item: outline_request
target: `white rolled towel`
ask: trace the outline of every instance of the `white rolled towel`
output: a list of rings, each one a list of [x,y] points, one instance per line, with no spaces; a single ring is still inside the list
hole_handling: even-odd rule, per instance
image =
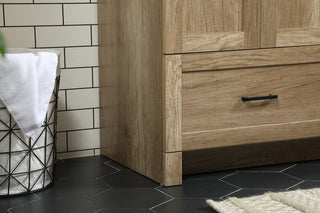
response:
[[[51,52],[40,52],[36,53],[6,54],[4,58],[0,57],[0,98],[7,108],[10,113],[13,117],[22,131],[27,137],[31,137],[41,126],[44,122],[49,103],[54,87],[58,63],[58,54]]]

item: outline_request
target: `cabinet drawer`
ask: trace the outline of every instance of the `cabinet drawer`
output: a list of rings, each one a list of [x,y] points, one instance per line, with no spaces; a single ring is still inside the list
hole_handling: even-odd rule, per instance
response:
[[[320,135],[319,125],[320,115],[320,63],[309,64],[277,66],[221,70],[183,73],[182,78],[182,121],[183,143],[187,145],[183,149],[188,149],[188,144],[193,144],[196,140],[202,141],[198,148],[202,146],[206,148],[225,145],[223,141],[214,141],[220,139],[226,139],[226,143],[233,145],[238,143],[261,142],[267,140],[280,140],[304,137],[310,137]],[[243,102],[242,97],[254,97],[267,96],[270,94],[278,95],[277,99],[250,101]]]

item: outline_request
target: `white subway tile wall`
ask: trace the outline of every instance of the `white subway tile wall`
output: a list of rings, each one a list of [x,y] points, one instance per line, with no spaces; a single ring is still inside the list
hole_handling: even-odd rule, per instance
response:
[[[69,158],[100,155],[99,103],[98,52],[97,0],[0,0],[0,31],[5,37],[8,48],[24,48],[53,49],[60,52],[60,58],[61,78],[59,91],[58,110],[57,146],[58,158]]]
[[[67,133],[65,132],[60,132],[62,133],[57,133],[57,137],[60,142],[60,143],[57,144],[56,149],[57,147],[57,152],[65,152],[67,149]]]
[[[18,48],[34,47],[35,45],[34,32],[34,28],[32,27],[19,27],[15,28],[9,27],[2,27],[4,28],[0,28],[3,35],[5,37],[6,43],[9,46],[7,47]]]
[[[65,49],[66,57],[65,62],[67,67],[89,67],[98,66],[98,49],[96,46],[92,46],[90,47],[73,47],[67,48]]]
[[[69,150],[78,151],[78,150],[89,149],[93,146],[95,146],[98,148],[99,148],[100,140],[99,133],[97,130],[93,129],[94,130],[89,130],[70,132],[68,134],[68,145]],[[90,141],[90,144],[88,144],[88,141]]]
[[[93,68],[93,87],[98,87],[99,85],[99,69],[97,68]]]
[[[95,109],[88,109],[86,110],[62,111],[57,113],[59,117],[58,122],[58,126],[57,128],[59,132],[66,130],[72,131],[73,130],[80,130],[93,128],[93,110]]]
[[[44,27],[38,28],[36,29],[37,47],[47,47],[54,46],[58,47],[65,46],[76,46],[91,45],[91,33],[90,26],[63,26],[61,27]]]
[[[71,25],[78,24],[97,24],[97,5],[95,4],[76,4],[78,5],[65,4],[64,9],[64,20],[65,24]]]
[[[63,21],[62,10],[62,4],[51,5],[41,4],[43,5],[27,4],[20,5],[18,4],[7,4],[9,5],[4,4],[5,15],[4,17],[6,26],[13,26],[48,25],[62,25]]]
[[[61,70],[61,74],[60,89],[82,88],[91,87],[92,87],[92,69],[90,68],[81,68],[77,69],[63,69]],[[76,78],[74,77],[77,76]],[[82,91],[81,89],[80,92]]]
[[[74,109],[85,108],[94,108],[99,106],[99,92],[98,88],[89,88],[91,89],[73,90],[68,90],[67,93],[68,100],[67,105],[67,109],[74,110]]]

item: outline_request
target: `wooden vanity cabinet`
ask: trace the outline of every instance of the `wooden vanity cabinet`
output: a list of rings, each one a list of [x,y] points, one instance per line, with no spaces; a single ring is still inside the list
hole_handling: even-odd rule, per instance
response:
[[[315,159],[320,157],[320,92],[320,0],[126,0],[98,0],[99,58],[101,145],[102,154],[166,186],[182,184],[182,174],[201,172],[301,160]]]

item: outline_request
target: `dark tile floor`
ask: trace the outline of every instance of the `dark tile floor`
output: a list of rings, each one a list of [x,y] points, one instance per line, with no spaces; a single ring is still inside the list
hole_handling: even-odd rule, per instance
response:
[[[216,212],[205,205],[206,198],[217,199],[222,199],[233,195],[238,197],[261,194],[267,191],[280,191],[301,188],[320,187],[320,161],[313,161],[235,170],[188,176],[184,177],[182,186],[170,187],[163,187],[156,183],[102,156],[82,158],[58,161],[56,169],[56,180],[54,186],[44,191],[24,196],[0,199],[0,212],[47,213],[68,213],[72,212],[81,213],[142,213],[146,212],[167,213],[191,213]]]

